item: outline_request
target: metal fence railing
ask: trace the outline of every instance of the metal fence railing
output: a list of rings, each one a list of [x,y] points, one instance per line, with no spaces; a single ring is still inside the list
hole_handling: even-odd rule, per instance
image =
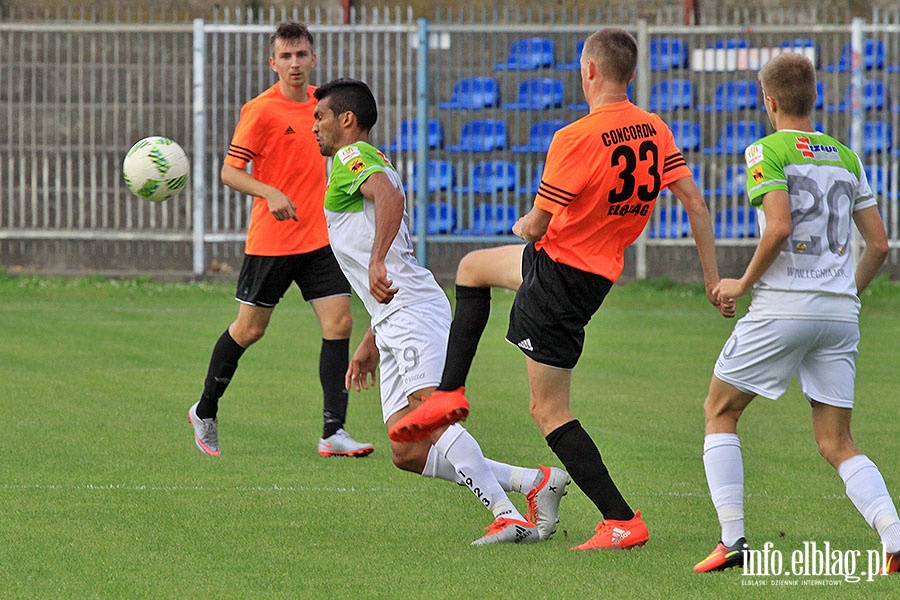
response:
[[[0,114],[7,125],[0,128],[0,263],[42,261],[40,253],[63,253],[48,260],[60,265],[81,252],[80,266],[110,252],[112,267],[135,264],[145,269],[155,255],[201,275],[217,262],[239,254],[249,214],[249,200],[224,187],[217,176],[242,104],[275,81],[266,61],[272,24],[234,24],[198,21],[194,24],[0,23]],[[407,182],[410,215],[416,217],[420,253],[429,245],[509,240],[507,221],[529,208],[543,158],[548,132],[585,114],[576,64],[578,43],[596,27],[590,24],[489,24],[412,20],[409,13],[385,11],[370,25],[311,23],[319,59],[314,81],[349,75],[368,81],[379,99],[380,115],[372,140],[384,149]],[[840,24],[684,26],[632,20],[618,24],[636,33],[641,46],[640,67],[631,92],[634,101],[659,113],[678,131],[683,149],[718,221],[719,243],[725,247],[754,245],[755,226],[745,212],[740,135],[770,131],[755,82],[757,68],[772,54],[789,48],[809,54],[818,65],[823,103],[814,116],[822,129],[852,144],[862,156],[878,194],[893,248],[900,248],[899,176],[897,163],[900,74],[900,26],[896,11],[881,11],[868,20]],[[193,158],[192,184],[176,201],[156,205],[132,198],[121,182],[121,159],[134,140],[160,133],[178,140]],[[639,248],[639,263],[657,248],[692,244],[683,217],[668,195],[663,197]],[[497,97],[484,106],[461,105],[453,94],[475,79],[493,84]],[[516,45],[538,37],[550,52],[533,69],[516,63]],[[486,143],[485,127],[504,130],[484,149],[466,149],[467,143]],[[673,62],[659,64],[659,49],[681,44]],[[660,91],[688,89],[678,97]]]

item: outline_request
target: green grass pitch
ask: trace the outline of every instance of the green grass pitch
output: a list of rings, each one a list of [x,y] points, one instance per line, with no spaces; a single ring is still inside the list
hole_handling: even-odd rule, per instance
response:
[[[348,429],[358,438],[376,443],[376,452],[366,459],[322,459],[315,453],[322,420],[317,362],[320,335],[312,312],[293,289],[279,306],[266,337],[246,354],[220,409],[221,458],[199,454],[185,412],[199,396],[212,345],[236,313],[232,283],[166,284],[146,280],[62,279],[0,276],[0,598],[567,598],[896,597],[900,579],[812,584],[801,579],[840,581],[835,578],[748,578],[739,571],[699,575],[690,570],[714,546],[719,532],[702,469],[703,401],[714,361],[734,322],[719,317],[697,287],[654,282],[617,285],[589,326],[586,351],[574,374],[573,411],[593,436],[627,500],[644,515],[652,536],[647,546],[633,551],[581,553],[569,549],[591,536],[600,514],[574,484],[563,501],[558,534],[549,542],[527,546],[469,547],[492,519],[465,488],[396,470],[392,465],[376,392],[352,393]],[[842,482],[815,450],[807,406],[795,384],[780,402],[758,399],[742,420],[748,537],[756,548],[768,540],[787,555],[809,540],[864,553],[879,543],[844,495]],[[502,339],[512,294],[494,291],[494,310],[468,385],[473,410],[466,424],[489,457],[521,465],[559,464],[530,420],[523,356]],[[898,371],[900,286],[879,279],[864,299],[854,432],[858,445],[880,466],[895,500],[899,501]],[[354,345],[367,319],[356,301]],[[524,497],[511,496],[524,511]]]

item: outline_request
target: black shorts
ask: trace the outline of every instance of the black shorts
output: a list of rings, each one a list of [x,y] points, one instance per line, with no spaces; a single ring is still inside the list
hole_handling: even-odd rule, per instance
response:
[[[308,302],[325,297],[350,294],[350,285],[340,268],[329,244],[320,249],[308,253],[283,256],[267,256],[245,255],[237,285],[236,299],[243,303],[266,308],[274,308],[293,282],[300,288],[304,300]]]
[[[604,277],[555,262],[544,252],[536,250],[531,242],[523,251],[522,266],[523,282],[516,294],[510,316],[506,340],[519,347],[528,356],[539,363],[557,368],[572,369],[577,363],[582,353],[585,335],[584,328],[598,309],[612,286],[612,282]]]

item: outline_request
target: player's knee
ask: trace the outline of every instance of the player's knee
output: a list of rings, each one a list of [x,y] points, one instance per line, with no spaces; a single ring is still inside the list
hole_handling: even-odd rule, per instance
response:
[[[332,328],[335,338],[340,338],[342,339],[349,338],[352,332],[353,322],[350,312],[349,311],[336,319],[332,324]]]
[[[237,324],[237,326],[230,330],[233,339],[240,345],[245,348],[260,340],[264,335],[266,330],[266,326],[258,325]]]
[[[463,256],[458,265],[455,284],[465,286],[474,286],[478,283],[477,278],[478,274],[477,259],[473,257],[473,253],[471,252]]]
[[[714,422],[720,422],[737,423],[741,412],[733,410],[724,403],[716,400],[708,395],[703,404],[705,418],[707,423]]]
[[[353,324],[353,320],[348,306],[348,310],[337,313],[321,320],[320,324],[322,329],[323,336],[327,339],[345,339],[351,336]]]
[[[859,453],[849,434],[841,434],[832,436],[818,436],[816,440],[817,444],[817,449],[820,455],[835,468],[849,458]]]
[[[401,443],[391,442],[392,459],[393,463],[398,469],[419,474],[423,472],[427,458],[428,449],[426,445],[413,443]]]

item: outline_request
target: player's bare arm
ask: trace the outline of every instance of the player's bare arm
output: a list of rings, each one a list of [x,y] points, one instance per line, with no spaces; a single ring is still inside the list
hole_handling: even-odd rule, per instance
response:
[[[351,358],[345,378],[345,388],[357,391],[363,389],[368,390],[370,385],[374,386],[377,382],[376,370],[378,365],[380,356],[372,329],[368,328],[358,347]]]
[[[889,251],[887,237],[881,217],[877,207],[875,206],[857,211],[853,214],[854,221],[866,244],[857,264],[855,277],[858,295],[868,286],[886,260]]]
[[[552,214],[534,206],[529,213],[519,218],[511,230],[515,235],[528,242],[538,241],[546,232],[552,218]]]
[[[239,192],[249,195],[266,199],[271,213],[275,219],[280,221],[290,219],[297,221],[295,204],[284,193],[272,186],[264,183],[255,178],[249,172],[224,163],[221,173],[222,182],[229,187]]]
[[[733,299],[747,294],[755,283],[774,262],[792,232],[792,225],[788,192],[784,190],[773,190],[763,195],[763,207],[766,218],[766,225],[757,248],[741,279],[722,279],[714,291],[720,300]]]
[[[369,176],[359,189],[367,199],[373,200],[375,207],[375,237],[370,258],[369,275],[370,291],[375,299],[384,304],[389,303],[397,293],[398,288],[392,287],[393,281],[389,279],[384,262],[386,256],[399,230],[403,215],[405,199],[402,193],[394,187],[387,175],[379,171]]]
[[[678,200],[684,207],[691,225],[691,229],[701,262],[707,298],[720,312],[724,316],[730,318],[734,316],[735,310],[733,299],[721,301],[714,291],[719,282],[719,277],[715,252],[714,235],[709,210],[698,187],[692,177],[685,177],[670,184],[669,188]]]

